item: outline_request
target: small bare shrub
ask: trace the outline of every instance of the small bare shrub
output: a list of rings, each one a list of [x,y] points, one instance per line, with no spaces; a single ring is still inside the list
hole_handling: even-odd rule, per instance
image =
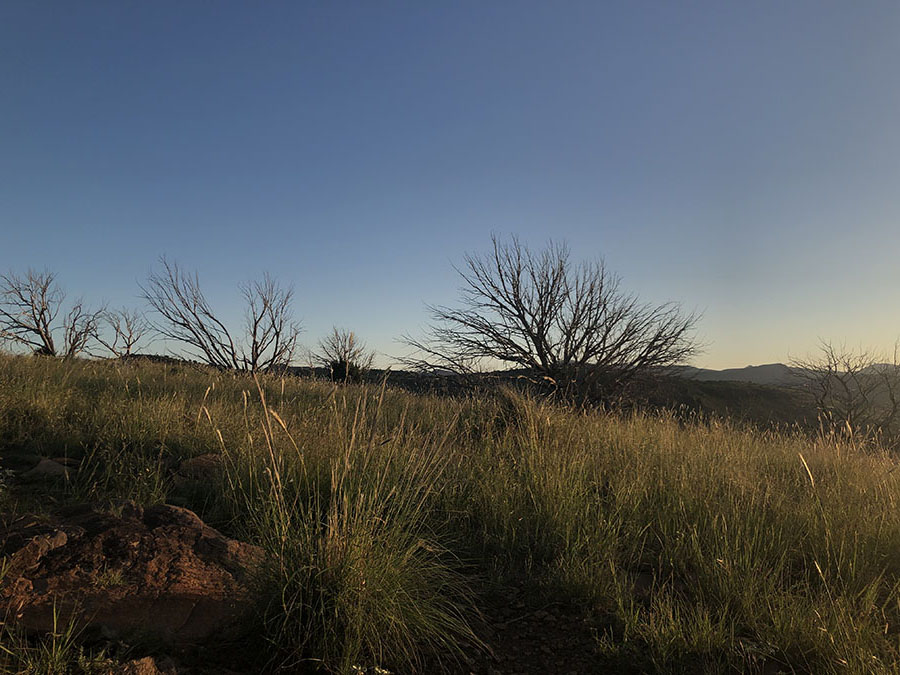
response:
[[[361,342],[354,332],[344,329],[339,329],[335,327],[330,335],[319,342],[319,350],[314,356],[315,360],[322,365],[330,369],[332,380],[338,382],[360,382],[367,371],[371,369],[375,356],[374,352],[366,348],[365,344]]]

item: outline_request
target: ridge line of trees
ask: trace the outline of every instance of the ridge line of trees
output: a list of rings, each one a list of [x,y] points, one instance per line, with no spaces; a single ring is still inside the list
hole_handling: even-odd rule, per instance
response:
[[[487,255],[467,254],[458,272],[463,283],[458,306],[431,305],[432,322],[423,338],[404,336],[403,342],[417,351],[402,362],[414,370],[469,375],[496,364],[523,368],[567,397],[580,396],[604,400],[621,395],[635,382],[657,370],[683,361],[698,352],[693,332],[700,316],[684,312],[678,303],[647,304],[625,290],[601,259],[573,264],[567,245],[553,242],[534,252],[514,237],[504,241],[495,236]],[[227,325],[205,296],[197,272],[189,273],[164,256],[139,289],[151,312],[149,317],[132,310],[87,309],[79,299],[59,323],[57,319],[65,296],[50,272],[0,276],[0,336],[37,353],[69,357],[90,352],[89,345],[96,344],[115,356],[132,356],[142,341],[154,334],[181,345],[189,356],[217,368],[249,373],[283,371],[298,357],[301,323],[293,315],[294,288],[282,285],[268,275],[240,286],[245,312],[241,331]],[[375,356],[352,331],[335,327],[310,355],[315,363],[328,368],[336,381],[357,381],[372,366]],[[62,331],[66,346],[58,351],[53,336]]]
[[[539,391],[577,402],[604,403],[629,397],[635,386],[698,353],[694,332],[700,315],[684,311],[679,303],[649,304],[623,289],[619,277],[608,270],[602,258],[574,263],[566,244],[551,242],[538,251],[531,250],[514,237],[504,240],[493,235],[487,254],[466,254],[456,270],[462,283],[457,306],[428,305],[432,320],[422,337],[403,336],[401,341],[416,351],[400,360],[413,371],[467,378],[498,366],[522,370]],[[0,340],[36,354],[70,359],[78,355],[99,356],[93,349],[98,346],[114,357],[130,357],[157,335],[182,345],[189,356],[213,367],[249,373],[286,371],[298,358],[301,324],[293,314],[294,288],[282,285],[268,274],[238,287],[245,307],[241,330],[235,331],[225,324],[203,293],[198,274],[186,271],[165,257],[139,288],[152,316],[127,308],[89,307],[80,297],[69,303],[53,272],[29,270],[24,274],[0,274]],[[892,445],[900,442],[900,360],[897,347],[891,361],[876,353],[822,342],[817,356],[790,361],[799,378],[798,385],[815,406],[823,429],[850,437],[878,438]],[[353,331],[336,327],[309,353],[310,364],[326,368],[335,382],[360,382],[373,366],[375,355]]]

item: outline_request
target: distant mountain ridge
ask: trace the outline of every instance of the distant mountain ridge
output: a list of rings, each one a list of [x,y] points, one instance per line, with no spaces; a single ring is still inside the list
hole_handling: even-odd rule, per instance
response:
[[[677,376],[698,381],[718,381],[745,382],[762,385],[775,386],[792,386],[801,383],[804,375],[809,375],[810,371],[786,365],[782,363],[775,363],[756,366],[718,370],[699,368],[688,366],[678,366],[671,371]],[[864,375],[879,375],[898,370],[898,366],[890,363],[878,363],[867,366],[859,372]]]
[[[721,370],[717,370],[684,366],[678,367],[674,370],[675,374],[683,378],[701,381],[719,381],[746,382],[763,385],[776,386],[787,386],[797,384],[800,376],[800,369],[790,367],[782,363],[775,363],[755,366],[751,365],[741,368],[732,368]]]

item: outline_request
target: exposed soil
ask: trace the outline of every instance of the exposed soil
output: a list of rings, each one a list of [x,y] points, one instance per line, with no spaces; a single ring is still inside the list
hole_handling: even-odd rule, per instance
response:
[[[581,611],[564,603],[548,602],[536,606],[533,601],[534,595],[526,592],[523,588],[511,587],[493,594],[482,609],[483,620],[478,629],[479,636],[487,646],[489,652],[469,662],[470,671],[479,675],[507,675],[541,673],[567,675],[581,675],[591,673],[608,672],[600,668],[596,653],[596,640],[592,627]]]

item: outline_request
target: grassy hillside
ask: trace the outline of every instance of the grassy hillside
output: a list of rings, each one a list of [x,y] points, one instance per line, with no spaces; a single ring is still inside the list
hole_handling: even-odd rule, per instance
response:
[[[40,514],[72,501],[170,503],[186,506],[229,535],[262,546],[268,557],[259,579],[259,610],[239,648],[245,670],[297,669],[299,664],[342,672],[378,666],[394,672],[432,671],[471,672],[490,662],[494,672],[535,672],[524,650],[519,665],[481,655],[504,652],[503,632],[490,629],[498,605],[514,595],[525,614],[557,603],[579,614],[591,640],[580,647],[596,672],[744,672],[864,673],[900,671],[900,477],[894,457],[838,440],[742,429],[730,423],[692,424],[664,415],[575,413],[506,392],[489,398],[439,398],[365,385],[341,387],[295,378],[254,380],[171,364],[76,362],[0,356],[0,455],[7,470],[32,465],[40,457],[74,457],[81,463],[65,480],[26,484],[9,476],[0,488],[0,512]],[[40,654],[48,644],[24,639],[9,622],[3,628],[0,667],[10,670],[52,671]],[[179,460],[207,453],[221,454],[225,471],[218,478],[186,484],[173,478]],[[74,671],[78,649],[57,655]],[[79,667],[90,671],[92,660],[82,654]]]

